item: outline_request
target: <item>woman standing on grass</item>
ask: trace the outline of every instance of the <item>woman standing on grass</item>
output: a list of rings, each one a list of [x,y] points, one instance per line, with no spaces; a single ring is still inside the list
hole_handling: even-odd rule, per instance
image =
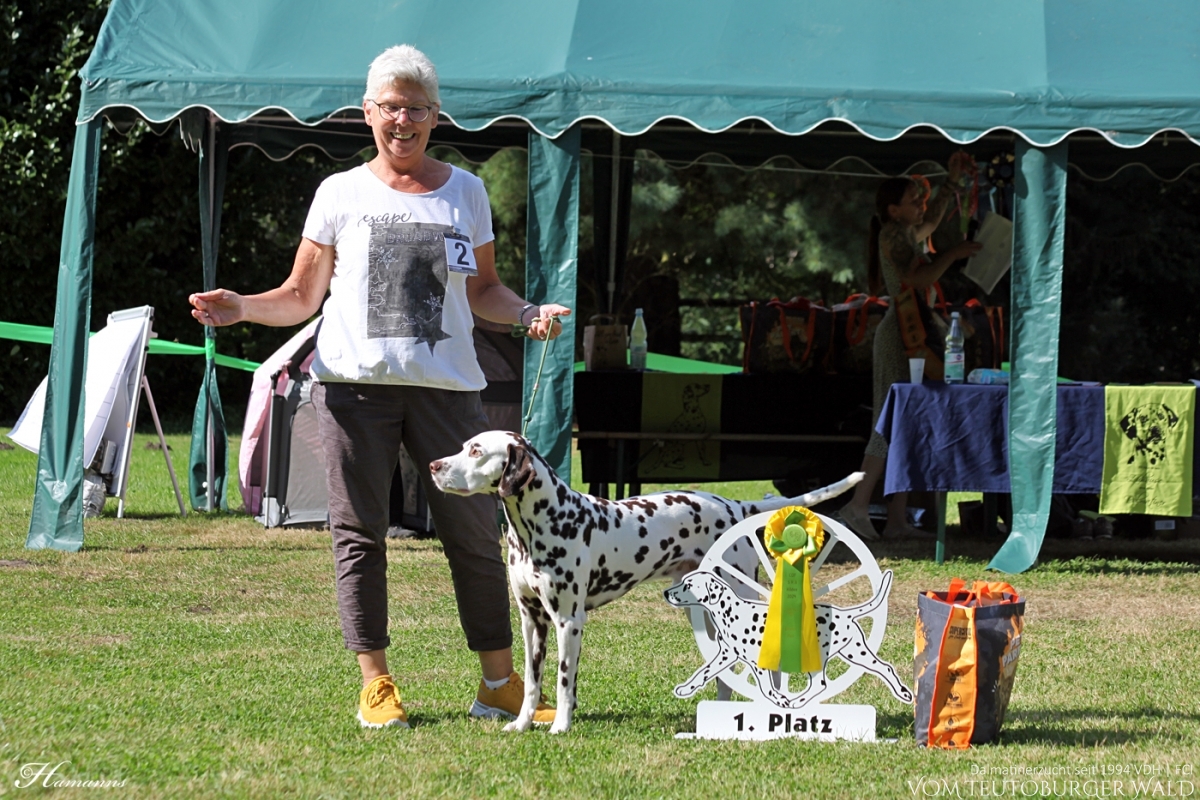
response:
[[[918,302],[923,303],[926,292],[955,261],[976,254],[982,246],[966,240],[930,259],[921,244],[938,228],[960,178],[956,159],[951,159],[947,179],[928,206],[927,183],[906,177],[886,179],[877,190],[876,211],[870,222],[868,246],[868,282],[871,295],[887,294],[891,299],[888,309],[876,332],[873,356],[873,408],[872,429],[861,468],[866,478],[856,486],[852,500],[840,510],[841,519],[862,539],[879,539],[868,514],[870,499],[886,464],[887,442],[874,428],[892,383],[908,381],[908,358],[901,335],[896,299],[909,288]],[[907,493],[896,493],[888,499],[884,538],[898,538],[921,534],[906,523]]]
[[[316,314],[329,290],[311,369],[317,381],[312,392],[325,452],[339,613],[346,648],[356,653],[362,676],[358,718],[365,727],[407,726],[407,717],[385,660],[389,644],[385,538],[388,525],[389,487],[402,443],[420,466],[459,450],[462,442],[489,427],[478,396],[485,383],[472,343],[472,312],[497,323],[527,325],[533,338],[557,337],[563,327],[554,318],[571,312],[558,304],[534,306],[502,285],[496,272],[490,206],[482,183],[473,175],[424,154],[438,115],[438,80],[433,66],[421,52],[405,44],[385,51],[371,64],[362,108],[379,152],[369,163],[324,180],[313,200],[291,274],[278,289],[247,297],[222,289],[191,295],[192,315],[204,325],[227,325],[244,321],[280,326],[296,325]],[[435,490],[427,469],[419,469],[435,524],[449,562],[461,622],[470,649],[478,653],[483,675],[470,715],[516,718],[525,689],[513,668],[506,568],[501,556],[494,501],[489,496],[452,497]],[[554,709],[541,705],[534,721],[553,722]]]

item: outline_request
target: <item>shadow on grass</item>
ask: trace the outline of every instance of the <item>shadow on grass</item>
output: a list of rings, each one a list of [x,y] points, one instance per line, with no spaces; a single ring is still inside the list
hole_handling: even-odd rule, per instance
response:
[[[881,711],[877,707],[877,732],[899,733],[902,740],[905,736],[915,739],[915,723],[914,714],[911,709],[893,712]]]
[[[621,728],[630,727],[640,729],[663,728],[676,731],[695,731],[695,712],[668,713],[664,714],[662,710],[649,710],[640,713],[636,711],[609,711],[593,712],[577,710],[573,717],[572,724],[602,724],[616,726]]]
[[[328,546],[316,545],[307,546],[297,545],[280,545],[266,541],[261,546],[239,545],[219,546],[207,545],[163,546],[151,546],[143,544],[130,547],[103,545],[85,545],[80,552],[122,552],[132,554],[172,552],[222,552],[245,551],[278,552],[323,551],[328,550]]]
[[[589,725],[600,725],[626,727],[630,726],[644,730],[664,728],[677,731],[694,731],[695,727],[694,715],[683,714],[673,715],[664,715],[661,711],[649,710],[643,713],[633,712],[591,712],[576,710],[572,720],[572,726]],[[418,710],[409,713],[409,724],[414,727],[432,727],[440,725],[460,724],[466,715],[460,711],[450,711],[439,713],[432,713]],[[508,720],[486,720],[470,719],[471,724],[495,726],[496,730],[501,730]],[[549,725],[535,725],[532,730],[547,730]]]
[[[186,519],[177,511],[163,512],[159,511],[151,512],[126,509],[122,518],[118,518],[115,511],[110,509],[111,513],[106,512],[97,517],[88,519],[116,523],[126,520],[150,521],[173,520],[181,520]],[[238,511],[217,511],[209,512],[189,509],[187,519],[191,520],[200,519],[207,521],[222,521],[240,519],[254,521],[254,516]]]
[[[103,514],[98,517],[87,517],[89,524],[98,521],[116,524],[129,520],[142,521],[181,520],[185,518],[177,512],[134,512],[127,510],[122,518],[118,518],[114,512],[110,514]],[[197,512],[188,512],[190,516]]]
[[[408,721],[411,728],[433,728],[443,725],[460,723],[464,715],[460,712],[453,712],[433,713],[418,711],[408,712]]]
[[[1094,746],[1098,744],[1113,745],[1159,740],[1164,736],[1158,728],[1137,730],[1109,722],[1112,717],[1130,721],[1132,725],[1155,719],[1180,720],[1193,729],[1200,726],[1200,714],[1171,712],[1151,707],[1142,707],[1137,709],[1122,711],[1095,708],[1042,710],[1010,710],[1007,724],[1001,734],[1001,744],[1085,745]],[[1089,724],[1090,717],[1105,721],[1100,724]],[[1014,729],[1015,724],[1022,726]]]
[[[1040,568],[1079,575],[1094,575],[1107,574],[1173,576],[1200,574],[1200,563],[1188,562],[1140,561],[1127,557],[1112,558],[1100,557],[1077,557],[1064,560],[1056,559],[1037,562]]]
[[[1165,541],[1149,539],[1073,540],[1046,538],[1034,568],[1083,575],[1111,574],[1156,575],[1181,575],[1200,574],[1200,538]],[[1005,536],[987,537],[962,536],[955,526],[946,530],[946,562],[958,560],[989,562],[1006,540]],[[886,558],[934,562],[936,550],[936,538],[870,541],[868,546],[876,559]],[[829,564],[849,563],[858,561],[846,547],[839,547],[826,559]]]

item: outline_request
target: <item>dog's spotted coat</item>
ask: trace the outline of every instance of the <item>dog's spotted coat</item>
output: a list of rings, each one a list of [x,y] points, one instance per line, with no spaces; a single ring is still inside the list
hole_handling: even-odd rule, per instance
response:
[[[902,702],[912,702],[913,694],[901,681],[891,665],[879,659],[869,646],[857,618],[872,612],[886,598],[892,579],[892,571],[886,570],[879,590],[871,599],[854,607],[842,608],[823,603],[814,603],[822,670],[810,673],[807,687],[793,698],[775,687],[770,673],[757,665],[767,616],[768,604],[739,597],[723,579],[713,573],[699,572],[688,575],[680,583],[664,591],[667,602],[679,607],[699,606],[707,611],[715,629],[718,650],[711,660],[699,668],[688,681],[676,687],[675,694],[682,698],[690,697],[710,681],[740,662],[754,672],[756,686],[766,699],[781,707],[800,708],[822,692],[827,686],[825,671],[829,659],[835,655],[879,677]]]
[[[520,714],[505,730],[528,730],[539,698],[549,627],[555,628],[559,655],[556,714],[552,734],[568,730],[576,704],[576,678],[583,625],[588,612],[622,596],[643,581],[658,577],[679,577],[695,569],[719,536],[746,516],[790,505],[811,505],[836,496],[862,480],[859,472],[835,485],[798,498],[778,498],[757,502],[734,501],[703,492],[671,491],[614,502],[573,491],[523,437],[510,432],[490,431],[467,440],[460,453],[430,464],[434,483],[444,492],[463,495],[487,493],[501,497],[508,521],[509,581],[520,612],[525,649],[525,700]],[[758,558],[751,552],[742,553],[751,571]]]

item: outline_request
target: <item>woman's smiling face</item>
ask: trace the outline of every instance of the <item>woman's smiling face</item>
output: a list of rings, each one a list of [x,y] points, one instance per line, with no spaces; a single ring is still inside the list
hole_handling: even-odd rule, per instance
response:
[[[363,101],[367,124],[371,126],[379,153],[398,168],[411,168],[423,159],[432,128],[436,126],[438,109],[429,99],[426,93],[419,85],[412,83],[398,83],[381,91],[373,100]],[[414,122],[409,117],[407,109],[414,106],[423,106],[431,108],[427,118],[420,122]],[[392,120],[386,119],[379,106],[405,108]]]

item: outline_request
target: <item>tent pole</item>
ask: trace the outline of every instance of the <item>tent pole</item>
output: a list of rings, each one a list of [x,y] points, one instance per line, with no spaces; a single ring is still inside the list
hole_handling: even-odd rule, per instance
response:
[[[529,160],[526,269],[526,298],[535,304],[558,303],[574,309],[577,305],[578,239],[581,126],[575,125],[555,139],[546,138],[534,131],[529,131]],[[561,317],[563,330],[558,343],[550,348],[541,377],[541,387],[528,430],[528,436],[537,449],[560,475],[570,475],[571,439],[574,375],[575,316]],[[523,408],[528,406],[541,358],[542,344],[526,340],[524,359]]]
[[[213,414],[210,389],[206,401],[206,511],[212,512],[214,507],[213,498],[215,480]],[[214,220],[215,166],[216,140],[216,117],[210,112],[208,124],[208,147],[209,157],[207,161],[208,173],[207,200],[210,220]],[[206,363],[206,369],[211,369],[211,363]],[[210,359],[206,353],[206,362]]]
[[[60,255],[53,338],[49,362],[47,387],[31,518],[26,544],[29,549],[52,548],[77,552],[83,545],[82,489],[84,469],[84,412],[85,370],[90,319],[94,251],[95,213],[102,119],[96,118],[76,125]]]
[[[226,455],[227,449],[226,430],[220,398],[215,365],[217,330],[206,325],[203,329],[205,352],[205,372],[194,409],[188,474],[190,502],[196,510],[215,511],[225,508]],[[229,142],[228,130],[221,127],[219,119],[210,112],[205,116],[191,119],[190,124],[198,128],[202,126],[207,130],[197,132],[196,139],[201,142],[199,172],[199,203],[201,223],[203,286],[206,291],[216,289],[216,266],[219,247],[222,201]]]
[[[613,136],[612,162],[611,169],[608,260],[608,278],[606,286],[607,300],[607,311],[609,315],[613,313],[615,303],[618,233],[618,219],[620,200],[620,177],[621,137],[620,132],[614,131]]]

